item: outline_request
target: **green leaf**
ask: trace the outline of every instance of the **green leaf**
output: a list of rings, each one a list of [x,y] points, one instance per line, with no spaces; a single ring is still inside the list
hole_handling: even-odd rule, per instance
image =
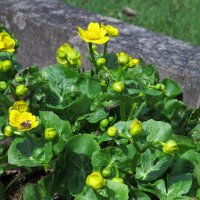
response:
[[[87,192],[83,194],[78,195],[75,199],[76,200],[107,200],[101,196],[96,192],[90,188],[91,189],[87,190]]]
[[[175,97],[180,94],[182,93],[182,91],[179,85],[174,81],[171,79],[167,78],[162,81],[162,82],[165,86],[165,90],[166,88],[165,92],[166,96],[171,97]]]
[[[96,110],[90,114],[87,118],[87,120],[91,123],[96,123],[103,119],[104,119],[108,116],[108,112],[106,112],[104,108],[100,108]]]
[[[102,170],[102,168],[106,167],[109,163],[113,161],[117,162],[118,167],[122,170],[127,170],[131,168],[133,158],[134,158],[136,151],[133,145],[131,144],[127,145],[121,145],[117,147],[114,148],[110,147],[105,148],[95,152],[94,153],[92,157],[92,165],[94,170]]]
[[[99,82],[95,80],[87,78],[85,79],[83,79],[79,84],[79,89],[82,94],[86,95],[90,98],[92,98],[97,94],[101,92],[102,92],[101,86]]]
[[[148,181],[152,181],[157,179],[164,174],[171,164],[173,159],[172,156],[164,154],[163,152],[159,151],[151,152],[148,148],[142,155],[139,161],[138,166],[136,169],[136,174],[135,178],[141,180]]]
[[[143,184],[139,184],[139,189],[143,191],[145,191],[151,193],[155,195],[161,200],[166,200],[167,199],[166,188],[164,180],[160,179],[162,180],[158,180],[152,184],[153,183]]]
[[[108,199],[122,200],[122,199],[124,200],[128,200],[128,191],[129,193],[127,185],[120,183],[110,180],[107,180],[107,186],[109,190],[108,191]]]
[[[25,186],[23,193],[23,199],[26,200],[41,200],[41,196],[37,187],[37,185],[33,184],[29,184]]]
[[[130,191],[129,197],[131,194],[132,200],[136,200],[134,199],[139,200],[151,200],[151,198],[146,194],[139,189],[137,188],[131,188],[131,193]]]
[[[54,128],[59,135],[60,135],[63,129],[63,121],[54,113],[50,111],[41,111],[40,114],[40,119],[42,123],[45,127],[46,128]]]
[[[171,125],[165,122],[159,121],[155,121],[151,119],[143,123],[143,128],[145,132],[147,135],[147,140],[149,143],[158,142],[165,142],[170,139],[171,139],[172,135],[172,130]]]
[[[169,177],[168,186],[168,191],[167,195],[171,197],[172,199],[176,197],[180,197],[184,194],[187,194],[189,191],[192,185],[192,174],[190,173],[186,174],[183,174],[175,176],[171,176]]]
[[[85,185],[85,181],[88,174],[91,173],[91,166],[90,161],[91,163],[90,157],[91,159],[92,154],[100,148],[98,144],[93,138],[91,135],[87,134],[83,134],[81,135],[74,136],[68,141],[66,149],[68,158],[67,164],[68,163],[69,163],[67,177],[68,175],[67,185],[69,190],[72,195],[76,195],[80,193]]]
[[[99,150],[100,148],[98,144],[94,139],[92,135],[86,134],[81,134],[83,135],[78,135],[74,136],[68,141],[67,146],[72,152],[79,154],[83,154],[89,157],[91,157],[94,151]]]
[[[199,153],[192,149],[190,149],[180,156],[180,157],[174,164],[171,170],[170,176],[173,176],[185,173],[192,172],[192,170],[194,167],[194,166],[198,161],[199,155],[200,157]],[[199,163],[200,165],[200,160]]]
[[[50,161],[53,155],[52,152],[52,147],[51,143],[39,142],[36,140],[29,138],[16,138],[12,143],[8,151],[8,163],[19,166],[33,167],[38,166],[42,166],[47,165]]]

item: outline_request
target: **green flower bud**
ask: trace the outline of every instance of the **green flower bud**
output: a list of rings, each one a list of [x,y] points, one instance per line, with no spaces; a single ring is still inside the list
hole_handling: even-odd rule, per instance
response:
[[[115,137],[116,136],[118,132],[118,128],[116,126],[112,126],[108,128],[107,131],[107,135],[111,137]]]
[[[103,177],[107,178],[111,176],[111,169],[108,167],[107,167],[103,169],[101,173],[102,173]]]
[[[21,84],[17,86],[16,89],[16,95],[19,96],[26,96],[28,94],[29,90],[24,84]]]
[[[4,91],[3,92],[8,88],[8,84],[4,81],[0,81],[0,91]]]
[[[170,154],[173,153],[173,152],[178,150],[178,147],[176,141],[172,140],[168,140],[167,142],[162,144],[163,145],[163,149],[162,149],[164,153]]]
[[[112,116],[109,117],[109,122],[112,122],[116,119]]]
[[[119,81],[118,82],[114,82],[112,86],[113,90],[118,93],[121,93],[125,88],[125,86],[123,82]]]
[[[164,84],[161,84],[160,89],[161,91],[165,91],[165,89],[166,89]]]
[[[97,190],[103,188],[105,185],[106,181],[102,176],[100,172],[92,172],[91,174],[87,176],[86,181],[86,185],[94,189],[95,190]]]
[[[23,76],[16,76],[15,79],[16,83],[23,83],[24,81],[24,80]]]
[[[103,87],[107,87],[107,84],[105,80],[102,80],[100,83],[101,86]]]
[[[116,177],[112,179],[112,181],[120,183],[124,183],[124,180],[122,178],[118,178]]]
[[[46,128],[44,133],[46,141],[47,140],[53,140],[57,135],[57,133],[54,128]]]
[[[8,125],[8,127],[7,125],[4,129],[4,135],[7,137],[9,137],[13,135],[14,131],[12,127]]]
[[[104,58],[98,58],[97,61],[96,61],[98,66],[101,67],[105,65],[106,61],[106,59]]]
[[[109,124],[109,120],[108,119],[104,119],[100,121],[100,127],[102,128],[106,128]]]
[[[12,68],[12,62],[9,60],[5,60],[1,62],[0,65],[0,71],[5,72],[6,72]]]
[[[128,64],[129,60],[129,55],[123,52],[119,53],[121,54],[117,54],[118,58],[118,62],[120,65],[124,65]]]
[[[142,133],[142,122],[140,122],[140,121],[136,119],[137,120],[132,121],[131,126],[130,124],[129,130],[132,136],[136,136]]]

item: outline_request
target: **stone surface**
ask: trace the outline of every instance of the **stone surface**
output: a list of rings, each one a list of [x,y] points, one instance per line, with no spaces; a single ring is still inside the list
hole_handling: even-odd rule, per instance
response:
[[[86,27],[90,21],[109,23],[117,27],[120,31],[120,37],[117,38],[111,41],[110,50],[119,51],[125,51],[129,53],[133,56],[142,58],[147,63],[154,63],[158,70],[161,78],[170,77],[176,80],[183,87],[184,95],[184,101],[190,106],[200,106],[200,47],[196,47],[178,40],[152,32],[140,27],[126,24],[116,19],[105,17],[99,15],[91,14],[64,4],[56,0],[0,0],[0,22],[4,23],[15,35],[21,43],[21,46],[18,53],[18,57],[23,65],[28,66],[26,65],[36,64],[40,66],[45,66],[56,62],[55,59],[55,53],[57,48],[63,43],[67,41],[72,44],[84,54],[86,54],[85,47],[85,43],[80,40],[77,34],[77,26]]]

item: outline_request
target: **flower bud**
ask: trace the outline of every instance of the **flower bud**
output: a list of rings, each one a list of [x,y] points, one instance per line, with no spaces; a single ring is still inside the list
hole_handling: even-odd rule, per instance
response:
[[[12,68],[12,62],[9,60],[5,60],[1,62],[0,65],[0,71],[5,72],[6,72]]]
[[[109,120],[108,119],[104,119],[100,121],[100,127],[102,128],[106,128],[109,124]]]
[[[103,169],[101,173],[102,173],[103,177],[107,178],[111,176],[111,169],[108,167],[107,167]]]
[[[24,80],[23,76],[16,76],[15,78],[15,82],[18,83],[23,83],[24,81]]]
[[[170,154],[173,153],[173,152],[178,150],[178,147],[176,141],[172,140],[169,140],[165,143],[163,143],[163,149],[162,149],[164,153]]]
[[[113,122],[115,119],[113,116],[109,116],[109,122]]]
[[[112,179],[112,181],[120,183],[124,183],[124,180],[122,178],[118,178],[116,177]]]
[[[123,52],[119,53],[121,54],[117,54],[118,58],[118,62],[120,65],[124,65],[128,64],[129,60],[129,58],[128,54],[127,54]]]
[[[123,82],[119,81],[118,82],[114,82],[112,86],[113,90],[118,93],[121,93],[125,88],[125,86]]]
[[[61,59],[63,59],[67,57],[68,56],[64,53],[66,52],[61,51],[57,51],[57,57]]]
[[[160,83],[157,84],[153,87],[158,90],[164,91],[165,89],[165,85]]]
[[[24,84],[21,84],[17,86],[16,89],[16,95],[19,96],[26,96],[28,94],[29,90]]]
[[[136,136],[142,133],[142,122],[140,122],[140,121],[136,119],[137,120],[132,121],[131,126],[130,124],[129,130],[132,136]]]
[[[131,58],[128,60],[130,60],[128,64],[128,67],[131,68],[136,67],[138,65],[139,61],[138,59]]]
[[[3,92],[8,88],[8,84],[4,81],[0,81],[0,91],[4,91]]]
[[[116,136],[118,132],[118,128],[116,126],[112,126],[108,128],[107,131],[107,135],[111,137],[115,137]]]
[[[106,61],[106,59],[104,58],[98,58],[97,61],[96,61],[98,66],[101,67],[105,65]]]
[[[91,174],[87,176],[86,181],[86,185],[94,189],[95,190],[97,190],[103,188],[105,185],[106,181],[102,176],[100,172],[92,172]]]
[[[103,87],[107,87],[107,84],[105,80],[102,80],[100,83],[101,86]]]
[[[9,126],[9,125],[5,127],[4,130],[4,135],[7,137],[9,137],[13,135],[14,131],[12,127],[13,126]]]
[[[54,128],[46,128],[45,131],[44,136],[45,134],[45,139],[48,140],[53,140],[57,135],[57,133]]]

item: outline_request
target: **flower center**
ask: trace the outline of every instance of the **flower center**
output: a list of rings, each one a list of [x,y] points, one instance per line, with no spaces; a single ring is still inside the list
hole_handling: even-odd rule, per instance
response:
[[[31,128],[31,124],[29,120],[23,122],[19,125],[23,128]]]

